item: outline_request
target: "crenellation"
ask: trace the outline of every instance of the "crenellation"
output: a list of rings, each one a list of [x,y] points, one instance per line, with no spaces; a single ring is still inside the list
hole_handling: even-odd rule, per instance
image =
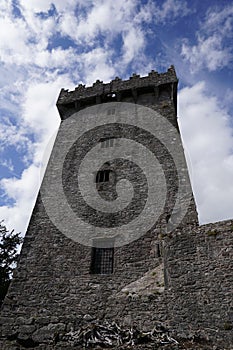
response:
[[[136,80],[140,79],[140,75],[138,75],[135,73],[134,72],[130,78],[130,80]]]
[[[117,81],[122,81],[122,79],[117,76],[117,78],[116,76],[114,80],[112,80],[112,82]]]
[[[79,92],[85,90],[85,85],[81,84],[80,84],[75,88],[76,89],[74,90]],[[67,91],[68,91],[68,90],[67,89]]]
[[[159,73],[153,70],[146,76],[142,77],[133,72],[132,76],[127,80],[123,80],[117,77],[108,83],[103,83],[103,81],[98,80],[91,86],[87,87],[84,85],[80,84],[76,87],[74,91],[70,91],[62,89],[60,94],[58,98],[57,105],[59,111],[62,119],[66,119],[67,117],[66,113],[64,112],[67,104],[77,101],[81,101],[83,105],[87,104],[90,105],[90,99],[97,95],[104,100],[107,94],[114,93],[118,97],[117,101],[120,101],[120,97],[122,93],[129,91],[135,91],[139,89],[141,94],[143,93],[144,89],[148,89],[150,87],[154,89],[160,85],[171,84],[177,84],[178,80],[175,72],[174,67],[170,67],[165,73]],[[174,90],[174,95],[176,92]],[[138,101],[133,101],[136,103]]]

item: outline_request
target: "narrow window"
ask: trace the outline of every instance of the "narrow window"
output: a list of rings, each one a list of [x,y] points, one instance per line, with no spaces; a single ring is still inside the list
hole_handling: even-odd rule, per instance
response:
[[[108,141],[109,143],[109,147],[113,147],[114,143],[114,139],[112,138],[111,137]]]
[[[112,274],[113,272],[114,247],[108,248],[104,248],[92,247],[91,269],[91,274]]]
[[[114,145],[114,138],[104,138],[100,140],[101,144],[101,148],[106,148],[113,147]]]
[[[96,183],[109,182],[110,176],[110,174],[111,170],[107,170],[109,169],[105,170],[101,170],[97,172],[96,179]]]
[[[157,250],[156,248],[157,252],[156,251],[157,258],[161,257],[161,254],[160,245],[158,242],[156,245]]]

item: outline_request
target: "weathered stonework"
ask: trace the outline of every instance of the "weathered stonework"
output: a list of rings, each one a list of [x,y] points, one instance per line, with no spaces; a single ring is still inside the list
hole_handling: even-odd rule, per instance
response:
[[[233,221],[229,221],[199,226],[193,198],[191,199],[188,212],[178,227],[168,235],[165,230],[166,224],[172,208],[177,189],[176,174],[171,166],[172,162],[165,148],[141,134],[136,135],[129,130],[125,136],[144,143],[146,147],[159,150],[158,156],[163,164],[169,190],[164,212],[151,230],[137,240],[114,250],[114,273],[107,275],[90,274],[91,256],[91,248],[73,241],[61,233],[48,216],[39,193],[26,235],[18,267],[2,308],[1,317],[2,328],[0,341],[1,349],[22,349],[27,348],[50,349],[70,349],[69,345],[59,342],[60,336],[73,329],[77,330],[82,325],[95,320],[114,320],[122,324],[136,324],[143,329],[149,329],[159,320],[170,326],[175,336],[184,337],[193,337],[199,335],[217,343],[220,349],[232,349],[233,309],[231,292],[233,283],[232,270]],[[145,78],[135,75],[125,82],[117,78],[107,85],[98,81],[91,87],[78,86],[74,91],[61,90],[57,105],[62,121],[89,106],[113,101],[137,103],[152,108],[168,119],[178,129],[176,114],[177,78],[173,66],[166,73],[160,74],[153,71]],[[75,160],[79,158],[83,145],[89,145],[97,138],[94,134],[82,140],[83,144],[76,143],[67,155],[63,170],[63,184],[71,207],[76,211],[81,201],[77,190],[78,186],[74,172]],[[64,143],[61,125],[52,154],[51,159],[58,154]],[[107,165],[118,177],[123,176],[125,170],[122,163],[114,163]],[[46,178],[53,177],[56,172],[51,160],[42,187],[46,185]],[[132,180],[139,184],[141,174],[135,171]],[[109,189],[97,184],[99,190],[104,197]],[[84,211],[83,215],[91,218],[96,219],[94,213]],[[126,130],[112,130],[115,137]],[[134,215],[141,203],[140,197],[133,211]],[[108,220],[101,217],[99,224],[108,224]],[[183,149],[179,147],[180,156],[183,157]],[[170,135],[169,129],[162,131]],[[58,214],[62,218],[62,214],[57,207]],[[53,198],[53,188],[51,187],[51,198]],[[149,345],[145,349],[153,348]]]

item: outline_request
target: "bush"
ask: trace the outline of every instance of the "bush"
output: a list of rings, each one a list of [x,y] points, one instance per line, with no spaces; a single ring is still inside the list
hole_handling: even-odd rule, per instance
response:
[[[13,271],[16,266],[17,262],[19,245],[22,241],[22,237],[20,237],[20,233],[15,233],[14,230],[8,231],[6,227],[1,220],[0,225],[0,305],[1,305],[7,292],[9,286]]]

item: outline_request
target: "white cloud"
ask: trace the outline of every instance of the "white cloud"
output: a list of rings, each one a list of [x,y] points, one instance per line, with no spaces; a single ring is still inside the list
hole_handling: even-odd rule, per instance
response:
[[[61,69],[65,62],[69,62],[70,67],[74,63],[78,64],[79,59],[78,54],[79,48],[83,51],[84,46],[80,46],[86,44],[85,53],[87,53],[99,46],[99,35],[104,37],[104,47],[102,47],[108,54],[108,60],[111,60],[111,41],[119,35],[123,41],[122,50],[118,56],[122,54],[121,65],[123,61],[125,68],[132,60],[136,61],[139,57],[145,46],[145,34],[142,26],[145,21],[148,23],[152,20],[151,3],[141,5],[138,9],[138,1],[127,0],[127,1],[120,0],[116,2],[102,1],[90,2],[88,11],[84,12],[78,9],[85,7],[82,2],[74,1],[69,2],[69,6],[59,1],[53,2],[59,12],[55,12],[53,16],[44,16],[43,18],[37,14],[44,11],[45,15],[51,7],[53,3],[44,1],[37,1],[33,2],[33,6],[27,1],[21,0],[19,4],[23,17],[15,18],[12,12],[8,17],[0,16],[0,44],[1,54],[0,59],[7,64],[20,65],[23,67],[27,66],[29,73],[35,70],[35,65],[42,68],[51,69]],[[65,50],[60,47],[52,50],[48,50],[48,45],[55,35],[67,36],[77,45],[75,49],[71,48]],[[106,70],[106,64],[102,68]]]
[[[141,54],[144,48],[145,44],[145,40],[143,32],[138,28],[134,28],[132,27],[123,37],[124,44],[123,45],[123,63],[127,65],[130,62],[136,57],[140,55]]]
[[[14,166],[11,159],[4,159],[6,160],[1,160],[0,165],[7,168],[10,172],[14,172]]]
[[[125,66],[131,62],[137,60],[145,46],[145,33],[142,26],[146,20],[148,24],[153,19],[151,10],[152,6],[148,3],[138,9],[137,7],[138,3],[137,1],[126,1],[120,0],[116,2],[111,2],[106,0],[94,2],[88,13],[84,17],[83,13],[76,15],[71,12],[63,12],[59,19],[59,27],[62,33],[70,37],[79,45],[84,43],[91,48],[89,52],[93,51],[92,47],[96,44],[96,38],[100,35],[104,35],[104,46],[103,48],[111,59],[111,49],[110,45],[111,41],[119,35],[121,36],[123,42],[122,53],[122,58],[119,57],[121,64]]]
[[[73,88],[73,84],[68,75],[53,76],[49,74],[48,80],[43,82],[39,81],[32,82],[28,87],[22,107],[23,112],[22,114],[23,122],[34,135],[35,141],[32,148],[32,155],[34,164],[38,166],[41,162],[44,152],[51,137],[56,133],[60,123],[60,118],[56,106],[56,102],[60,91],[62,87],[68,87]]]
[[[1,60],[5,62],[20,65],[30,64],[31,65],[36,64],[42,67],[51,68],[54,64],[54,68],[60,67],[63,58],[65,61],[71,55],[69,49],[62,53],[60,48],[49,53],[47,47],[51,38],[57,34],[70,37],[77,45],[85,44],[90,48],[96,45],[96,39],[100,34],[104,36],[106,45],[119,34],[123,38],[123,61],[127,64],[134,59],[135,61],[139,56],[145,45],[145,39],[146,33],[144,33],[143,23],[150,23],[156,17],[158,21],[162,21],[168,18],[175,18],[186,15],[189,11],[185,3],[178,0],[166,0],[161,7],[156,6],[150,1],[144,4],[136,0],[119,0],[115,2],[111,2],[107,0],[93,2],[75,1],[63,2],[59,0],[51,1],[39,0],[31,2],[24,0],[19,0],[19,7],[22,13],[22,17],[15,18],[11,12],[8,16],[2,15],[0,19],[0,38]],[[56,7],[53,16],[48,16],[49,11],[54,6]],[[44,13],[43,17],[38,13]],[[107,45],[106,50],[110,49]]]
[[[21,8],[22,8],[26,11],[30,11],[32,13],[47,12],[50,8],[52,4],[52,1],[44,0],[35,0],[32,2],[30,2],[26,0],[19,0],[19,4]]]
[[[24,235],[36,196],[36,194],[39,188],[39,170],[36,166],[32,165],[27,169],[23,173],[21,179],[12,178],[10,179],[4,179],[0,181],[0,187],[4,190],[6,195],[10,198],[12,198],[15,202],[14,206],[10,207],[6,206],[1,206],[1,217],[4,221],[6,225],[9,230],[14,229],[23,233]]]
[[[110,81],[115,74],[115,69],[112,63],[111,58],[112,50],[106,50],[100,47],[97,47],[91,50],[86,53],[79,55],[80,62],[79,65],[79,70],[81,71],[83,76],[82,79],[85,84],[90,85],[98,79],[105,81]]]
[[[6,0],[1,0],[0,5],[0,13],[4,13],[6,16],[10,14],[12,9],[12,5],[10,1]]]
[[[51,7],[53,5],[55,6],[58,12],[62,12],[73,11],[78,5],[87,6],[88,3],[92,3],[92,1],[88,0],[87,1],[81,0],[71,0],[67,1],[59,0],[35,0],[32,2],[30,2],[26,0],[19,0],[19,3],[22,8],[26,11],[28,11],[35,14],[38,13],[42,12],[46,13]]]
[[[13,124],[7,119],[1,124],[3,137],[2,140],[4,149],[9,145],[13,145],[17,148],[24,148],[24,156],[22,156],[22,160],[30,165],[24,170],[19,179],[16,178],[2,179],[0,183],[1,188],[4,192],[5,196],[14,200],[14,204],[9,206],[5,205],[0,207],[0,215],[10,229],[14,228],[18,231],[22,231],[24,234],[27,225],[39,186],[41,178],[41,172],[40,168],[42,160],[46,162],[51,149],[51,143],[48,148],[48,140],[56,133],[60,120],[56,106],[56,102],[60,89],[64,86],[73,88],[73,84],[68,75],[64,75],[57,77],[56,74],[45,74],[40,81],[32,81],[24,92],[24,102],[21,107],[21,113],[18,122],[19,126]],[[32,142],[28,135],[29,133],[33,133],[36,141]]]
[[[187,15],[192,12],[193,12],[188,6],[186,1],[174,0],[167,0],[163,2],[163,3],[160,7],[155,5],[154,10],[155,19],[156,23],[165,23],[166,20],[174,21],[178,18],[183,17]]]
[[[66,86],[72,86],[72,82],[67,75],[54,76],[50,74],[47,79],[40,80],[32,82],[27,88],[24,101],[22,105],[23,114],[22,116],[24,121],[34,132],[37,136],[37,139],[42,140],[48,136],[59,124],[59,116],[56,107],[56,103],[61,87]]]
[[[203,30],[210,32],[210,33],[217,30],[220,33],[225,36],[232,36],[233,18],[233,5],[229,3],[229,5],[220,9],[221,8],[210,9],[207,12],[206,19],[203,25]]]
[[[206,17],[203,23],[201,23],[199,31],[196,33],[197,43],[193,45],[186,39],[182,42],[181,54],[185,60],[189,61],[191,65],[191,69],[193,72],[207,68],[210,72],[227,66],[232,61],[233,57],[232,44],[231,45],[233,34],[233,5],[229,5],[220,10],[221,9],[209,9],[207,12]]]
[[[220,68],[222,68],[228,65],[232,58],[231,50],[229,47],[223,48],[223,38],[216,34],[213,35],[206,38],[198,35],[198,41],[197,45],[190,46],[188,42],[183,42],[182,47],[181,54],[184,58],[190,62],[192,71],[196,71],[203,68],[207,67],[209,71],[214,71]]]
[[[92,6],[85,16],[82,12],[78,12],[77,16],[72,12],[62,12],[59,22],[60,27],[64,34],[69,36],[78,43],[83,42],[89,43],[87,45],[93,44],[93,39],[101,33],[106,35],[106,40],[108,40],[108,36],[112,37],[119,33],[124,32],[133,21],[136,10],[137,1],[133,1],[125,0],[127,1],[120,0],[116,2],[111,2],[107,0],[102,1],[97,1],[92,3]]]
[[[22,62],[28,56],[30,52],[29,48],[27,46],[27,42],[30,36],[27,30],[25,23],[22,19],[15,19],[15,23],[9,18],[0,17],[0,60],[7,63]]]
[[[75,54],[75,50],[71,48],[65,50],[60,47],[59,48],[53,49],[50,51],[46,50],[38,52],[35,58],[35,64],[41,67],[43,67],[49,69],[54,69],[63,68],[64,66],[64,62],[69,62],[69,65],[73,65],[73,64],[77,59],[76,55]]]
[[[190,170],[195,197],[199,209],[200,221],[203,223],[221,220],[233,217],[233,185],[232,181],[233,175],[233,135],[229,123],[230,117],[227,112],[220,107],[220,104],[216,98],[207,95],[205,89],[205,85],[203,82],[197,84],[190,88],[185,88],[180,91],[179,98],[179,120],[181,131],[185,146],[187,149],[191,159]]]
[[[3,150],[10,146],[13,146],[18,150],[27,148],[31,143],[30,139],[28,138],[26,129],[22,126],[18,126],[13,124],[8,118],[3,118],[1,123],[0,124],[0,132],[1,136],[0,143],[0,150]]]
[[[24,17],[14,17],[12,13],[8,16],[4,16],[4,12],[0,17],[0,60],[8,65],[13,64],[25,66],[27,64],[34,64],[36,55],[43,50],[46,50],[48,43],[49,37],[55,33],[56,28],[55,21],[51,18],[45,19],[43,20],[31,14]]]

